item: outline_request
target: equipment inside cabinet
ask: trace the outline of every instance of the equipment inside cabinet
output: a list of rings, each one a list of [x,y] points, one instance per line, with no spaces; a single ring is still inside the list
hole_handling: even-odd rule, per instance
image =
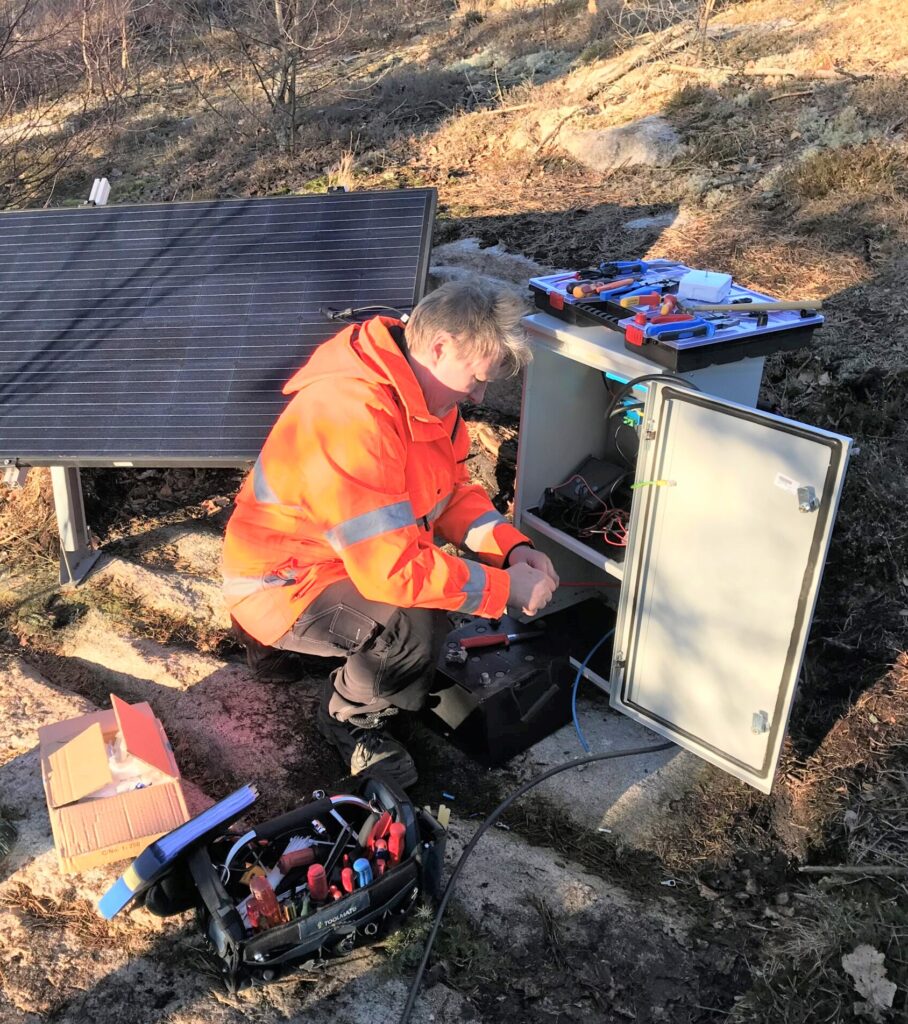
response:
[[[771,788],[792,703],[846,470],[851,439],[756,409],[763,366],[762,355],[704,366],[678,375],[626,347],[623,334],[603,327],[578,327],[538,312],[525,320],[534,356],[525,376],[518,449],[514,523],[552,560],[563,585],[540,617],[508,626],[511,633],[553,624],[571,666],[536,688],[549,695],[549,709],[533,702],[532,711],[554,730],[564,724],[564,700],[578,671],[609,694],[610,706],[766,793]],[[499,730],[502,712],[513,717],[505,730],[507,750],[539,740],[539,728],[521,730],[514,720],[528,708],[502,695],[510,687],[518,692],[528,664],[517,659],[510,665],[492,648],[466,651],[468,661],[440,666],[454,693],[445,697],[452,740],[469,749],[484,732]],[[573,614],[581,601],[584,640],[572,642]],[[595,658],[583,666],[585,653],[607,635]],[[589,632],[590,605],[598,609],[598,628]],[[449,720],[452,709],[464,712],[462,726]],[[533,639],[512,649],[533,652]]]

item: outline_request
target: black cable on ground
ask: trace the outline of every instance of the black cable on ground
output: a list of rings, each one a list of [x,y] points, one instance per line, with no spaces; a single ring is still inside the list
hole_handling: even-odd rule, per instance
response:
[[[569,761],[548,770],[524,784],[500,803],[482,823],[463,851],[448,881],[438,907],[434,922],[426,943],[423,955],[411,987],[399,1024],[408,1024],[420,986],[442,918],[459,875],[468,857],[482,836],[515,801],[537,785],[557,774],[570,769],[603,760],[654,753],[675,746],[670,741],[657,745],[589,755]]]

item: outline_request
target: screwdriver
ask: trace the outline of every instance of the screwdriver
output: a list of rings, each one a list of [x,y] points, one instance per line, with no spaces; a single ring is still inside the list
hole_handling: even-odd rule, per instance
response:
[[[571,294],[576,298],[581,298],[624,290],[633,286],[637,283],[637,279],[633,277],[626,277],[620,279],[605,281],[582,282],[571,288]]]
[[[482,634],[461,639],[459,644],[466,650],[477,648],[500,646],[508,647],[511,643],[543,635],[546,630],[537,630],[517,633],[498,633]]]
[[[399,863],[403,855],[405,848],[405,841],[406,827],[401,823],[392,823],[389,828],[388,844],[389,858],[392,865]]]

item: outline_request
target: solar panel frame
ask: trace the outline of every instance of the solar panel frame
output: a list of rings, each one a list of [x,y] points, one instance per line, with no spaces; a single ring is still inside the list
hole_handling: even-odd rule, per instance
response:
[[[0,464],[25,466],[136,467],[180,466],[237,467],[252,461],[286,401],[281,388],[317,346],[345,325],[320,315],[319,308],[346,309],[377,303],[408,311],[422,298],[427,280],[437,193],[433,188],[388,191],[4,213],[0,217]]]

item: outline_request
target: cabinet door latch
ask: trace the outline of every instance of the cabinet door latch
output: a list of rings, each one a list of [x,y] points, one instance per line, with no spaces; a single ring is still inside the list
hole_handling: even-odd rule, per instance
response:
[[[799,511],[803,513],[809,513],[816,512],[820,506],[820,501],[816,495],[815,488],[810,485],[803,485],[798,487],[797,491],[798,505]]]
[[[765,711],[761,710],[752,714],[752,732],[756,734],[762,734],[769,731],[769,714]]]

